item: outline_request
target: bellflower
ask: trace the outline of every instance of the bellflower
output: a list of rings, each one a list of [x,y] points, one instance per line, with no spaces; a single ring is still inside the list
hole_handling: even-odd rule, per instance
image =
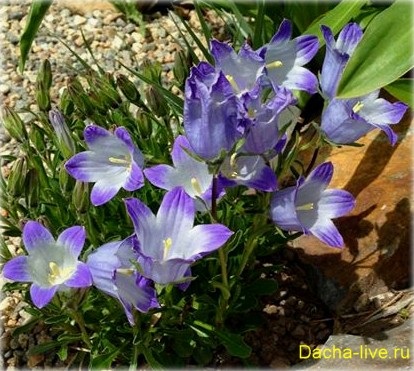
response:
[[[77,261],[84,244],[86,236],[84,227],[74,226],[63,231],[56,241],[49,231],[39,223],[34,221],[30,221],[25,224],[22,237],[24,245],[28,253],[28,256],[19,256],[12,259],[5,264],[3,268],[3,273],[4,277],[15,281],[26,282],[32,282],[30,293],[32,301],[38,308],[42,308],[50,302],[57,291],[67,288],[76,288],[87,287],[92,284],[92,278],[89,269],[85,263]]]
[[[312,235],[318,238],[325,243],[333,247],[343,247],[343,239],[339,232],[331,220],[344,215],[353,209],[355,202],[354,198],[349,192],[336,189],[326,189],[331,180],[333,173],[333,166],[331,162],[326,162],[316,167],[309,175],[306,179],[303,177],[299,178],[296,185],[276,192],[274,194],[271,201],[271,217],[274,222],[283,229],[289,231],[300,231],[307,235]]]
[[[337,87],[346,64],[363,35],[361,28],[355,23],[350,23],[343,28],[339,34],[336,43],[331,28],[321,25],[322,34],[326,42],[326,49],[325,58],[322,67],[320,78],[320,85],[325,96],[330,100],[334,98],[337,90]]]
[[[233,233],[226,226],[219,224],[208,224],[193,226],[195,214],[194,201],[187,195],[182,187],[176,187],[165,195],[156,216],[152,212],[147,206],[137,199],[131,198],[125,200],[127,211],[133,223],[138,243],[138,262],[142,269],[144,276],[160,284],[181,283],[190,276],[190,265],[197,260],[221,247]]]
[[[134,237],[130,237],[122,241],[111,242],[103,245],[88,256],[87,264],[91,272],[94,286],[105,293],[119,300],[123,307],[130,324],[134,325],[134,318],[132,312],[133,308],[146,313],[149,309],[159,307],[154,289],[151,285],[151,281],[140,275],[132,265],[130,260],[137,261],[137,254],[134,247]]]
[[[154,185],[162,189],[171,190],[178,186],[182,186],[187,194],[194,199],[196,203],[196,207],[198,211],[206,211],[206,204],[208,207],[211,203],[211,195],[213,175],[209,173],[208,165],[202,162],[196,160],[187,153],[183,148],[190,150],[190,145],[187,139],[183,136],[178,136],[173,144],[172,155],[173,166],[161,164],[144,170],[145,177]],[[221,189],[218,190],[216,197],[222,195]],[[204,205],[197,197],[203,199],[205,203]]]
[[[277,187],[277,179],[273,170],[267,165],[262,157],[257,155],[237,155],[236,153],[225,159],[220,169],[220,181],[223,186],[228,187],[239,185],[242,185],[262,191],[267,192],[275,191]]]
[[[279,126],[278,128],[279,115],[284,109],[296,101],[290,90],[283,87],[276,87],[274,96],[264,103],[262,102],[264,85],[259,82],[251,92],[243,96],[243,100],[248,118],[251,122],[246,133],[246,141],[242,149],[250,153],[259,155],[273,149],[279,141]]]
[[[76,179],[85,182],[96,182],[91,193],[91,201],[93,205],[98,206],[104,204],[113,198],[118,192],[122,188],[128,191],[134,191],[142,187],[144,183],[143,173],[141,169],[144,163],[144,159],[142,154],[138,148],[134,145],[128,132],[123,127],[119,127],[112,133],[101,127],[94,125],[90,125],[85,128],[84,133],[84,138],[88,146],[89,150],[77,154],[68,160],[65,166],[68,173]]]
[[[380,91],[376,91],[363,97],[346,100],[333,99],[329,104],[322,114],[321,123],[321,129],[330,141],[341,144],[352,143],[367,133],[377,128],[385,132],[393,146],[397,140],[397,136],[390,127],[390,125],[398,123],[402,118],[408,106],[401,102],[391,103],[384,99],[378,97]]]
[[[311,35],[304,35],[291,40],[292,30],[292,24],[285,18],[282,22],[277,32],[270,41],[270,42],[258,50],[260,56],[263,56],[265,60],[267,75],[274,86],[283,86],[289,89],[303,90],[312,94],[316,92],[317,88],[317,79],[315,75],[302,66],[309,62],[317,52],[319,46],[318,37]]]
[[[215,67],[217,71],[222,71],[233,88],[236,94],[240,94],[251,90],[254,86],[258,78],[262,75],[264,67],[264,59],[256,52],[252,50],[250,46],[246,43],[243,44],[238,54],[234,50],[230,45],[215,40],[211,40],[211,52],[215,60]]]
[[[241,121],[239,117],[239,113],[241,109],[241,105],[234,92],[230,83],[221,71],[217,72],[212,66],[205,62],[201,62],[198,66],[192,67],[189,78],[186,80],[185,89],[184,112],[183,119],[186,135],[193,151],[202,158],[209,160],[214,158],[219,155],[222,150],[230,150],[234,144],[242,135],[240,125]]]

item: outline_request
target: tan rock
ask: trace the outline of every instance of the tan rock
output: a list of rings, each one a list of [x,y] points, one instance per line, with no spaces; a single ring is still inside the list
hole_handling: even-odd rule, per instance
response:
[[[70,9],[73,13],[78,13],[76,14],[82,15],[93,12],[94,10],[118,12],[114,6],[110,2],[106,0],[59,0],[58,3],[59,7],[66,8]]]

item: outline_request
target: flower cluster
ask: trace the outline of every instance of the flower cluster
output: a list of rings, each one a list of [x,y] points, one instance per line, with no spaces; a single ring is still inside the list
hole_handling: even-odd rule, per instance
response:
[[[47,229],[37,222],[29,221],[23,228],[23,242],[29,256],[19,256],[6,263],[3,270],[5,278],[32,283],[30,291],[33,303],[40,308],[50,302],[57,291],[93,286],[120,301],[130,323],[134,323],[133,309],[144,312],[160,306],[155,285],[175,285],[185,291],[193,278],[191,269],[194,262],[219,249],[229,240],[234,232],[220,223],[195,225],[196,212],[214,214],[217,201],[224,198],[228,187],[244,186],[259,192],[270,192],[269,218],[284,231],[297,231],[314,236],[332,247],[341,247],[344,241],[331,220],[351,212],[355,203],[354,197],[346,191],[327,188],[333,176],[333,165],[329,162],[319,164],[306,176],[300,176],[293,187],[279,188],[275,163],[285,152],[290,137],[285,127],[296,124],[290,109],[297,104],[296,89],[314,95],[319,89],[327,103],[321,117],[321,131],[328,141],[340,144],[352,143],[374,128],[384,130],[393,145],[397,138],[389,125],[399,122],[408,107],[401,102],[391,103],[378,97],[379,91],[355,99],[341,100],[336,98],[336,90],[345,66],[363,35],[359,26],[353,23],[346,26],[335,40],[329,27],[321,26],[326,43],[326,53],[319,79],[304,66],[317,54],[319,44],[316,36],[306,35],[292,39],[292,24],[285,19],[270,42],[255,51],[246,42],[237,53],[229,44],[211,40],[211,53],[215,61],[214,65],[204,62],[192,67],[185,83],[183,121],[185,135],[177,135],[172,146],[172,164],[159,164],[147,167],[145,155],[133,141],[133,136],[122,126],[111,131],[97,125],[88,125],[83,132],[87,150],[77,154],[68,129],[60,112],[50,111],[50,121],[55,129],[58,142],[65,144],[66,171],[79,182],[94,183],[90,197],[93,206],[105,205],[121,191],[135,192],[144,186],[147,179],[153,186],[167,190],[156,215],[141,199],[129,196],[123,200],[134,230],[124,239],[107,242],[90,253],[85,263],[78,260],[86,237],[85,228],[77,226],[65,229],[55,241]]]

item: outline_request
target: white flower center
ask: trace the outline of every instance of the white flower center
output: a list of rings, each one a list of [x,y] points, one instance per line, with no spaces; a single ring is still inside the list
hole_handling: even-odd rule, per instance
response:
[[[68,280],[73,274],[76,268],[72,266],[63,268],[59,267],[57,263],[52,261],[49,264],[48,283],[52,286],[61,284]]]

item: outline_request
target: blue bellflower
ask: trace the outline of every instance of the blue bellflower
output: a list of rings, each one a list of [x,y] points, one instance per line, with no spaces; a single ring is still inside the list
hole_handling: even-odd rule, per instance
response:
[[[292,30],[292,24],[285,18],[282,22],[277,32],[270,41],[270,42],[258,50],[260,56],[264,56],[267,76],[275,87],[279,86],[283,86],[289,89],[300,90],[306,91],[312,94],[317,91],[317,79],[315,75],[302,66],[308,63],[314,57],[318,50],[319,46],[318,37],[311,35],[304,35],[291,40]]]
[[[217,72],[212,66],[205,62],[201,62],[198,66],[192,67],[189,78],[186,80],[185,89],[184,112],[183,119],[186,136],[194,152],[203,159],[210,160],[218,156],[223,150],[227,151],[231,149],[235,143],[242,135],[242,131],[240,127],[240,120],[241,104],[236,96],[230,83],[226,78],[223,72]]]
[[[336,42],[330,28],[322,25],[321,28],[322,34],[326,42],[326,49],[325,58],[322,67],[320,78],[320,83],[322,91],[325,97],[331,100],[335,97],[339,81],[340,81],[345,66],[363,35],[361,28],[355,23],[349,23],[340,32]]]
[[[77,261],[84,244],[86,236],[84,227],[74,226],[63,231],[56,241],[49,231],[39,223],[34,221],[30,221],[25,224],[22,237],[24,245],[28,253],[28,256],[19,256],[12,259],[5,264],[3,268],[3,273],[4,277],[15,281],[26,282],[32,282],[30,290],[31,299],[36,307],[41,308],[45,306],[50,302],[57,291],[69,288],[80,288],[92,285],[92,278],[89,269],[85,263]]]
[[[101,127],[94,125],[90,125],[85,128],[84,133],[84,138],[88,146],[89,150],[75,155],[66,162],[65,167],[68,173],[77,180],[85,182],[95,182],[91,194],[91,201],[93,205],[98,206],[104,204],[110,200],[123,188],[128,191],[134,191],[140,188],[144,185],[144,177],[141,169],[144,163],[144,159],[142,154],[138,148],[134,145],[128,132],[123,127],[119,127],[112,133]]]
[[[154,185],[162,189],[171,190],[178,186],[182,186],[187,194],[195,200],[197,211],[206,211],[206,206],[211,207],[212,185],[213,175],[209,173],[208,165],[203,162],[198,161],[189,155],[184,149],[190,150],[191,147],[187,139],[183,136],[178,136],[174,143],[171,155],[172,156],[173,166],[162,164],[144,170],[145,177]],[[220,197],[224,193],[218,188],[216,197]],[[201,198],[205,203],[198,199]]]
[[[274,193],[271,202],[271,210],[270,212],[272,220],[281,228],[288,231],[300,231],[307,235],[312,235],[318,238],[325,243],[333,247],[343,247],[343,239],[339,232],[331,220],[346,214],[354,208],[355,203],[355,199],[349,192],[336,189],[326,189],[331,180],[333,173],[333,166],[331,162],[327,162],[318,166],[311,172],[307,178],[301,177],[298,180],[296,186],[289,187]]]
[[[123,307],[130,324],[134,325],[134,319],[132,311],[134,308],[142,312],[148,312],[149,309],[159,307],[156,297],[156,293],[154,289],[151,285],[151,281],[145,278],[138,273],[130,261],[137,261],[137,254],[135,250],[135,237],[130,237],[122,241],[117,241],[104,244],[87,257],[87,264],[91,272],[94,286],[105,293],[119,300]]]
[[[190,265],[197,260],[221,247],[233,233],[226,226],[219,224],[206,224],[194,226],[195,209],[193,200],[187,195],[182,187],[176,187],[165,195],[156,216],[147,206],[137,199],[131,198],[125,200],[127,211],[133,223],[138,244],[138,262],[141,266],[143,275],[157,283],[162,284],[176,283],[181,284],[190,276]]]

